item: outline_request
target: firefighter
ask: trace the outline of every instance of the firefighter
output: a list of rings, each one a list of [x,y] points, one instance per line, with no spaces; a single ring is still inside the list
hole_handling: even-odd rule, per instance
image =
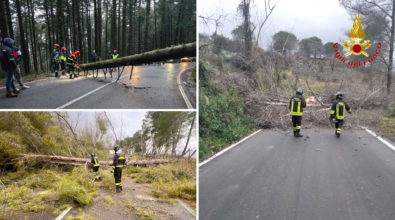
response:
[[[114,173],[115,182],[116,188],[116,192],[121,192],[122,190],[122,180],[121,182],[122,172],[123,166],[124,166],[126,161],[125,156],[123,153],[119,152],[118,153],[116,152],[120,150],[120,146],[119,145],[115,145],[114,150],[114,156],[112,168],[111,173]]]
[[[331,114],[330,119],[330,120],[332,123],[334,118],[335,120],[335,127],[336,129],[335,134],[337,138],[339,138],[341,134],[343,124],[345,113],[346,110],[350,115],[351,113],[351,109],[347,104],[347,103],[342,100],[343,96],[342,92],[337,92],[336,96],[336,100],[333,102],[330,114]]]
[[[14,73],[16,70],[17,66],[14,60],[14,56],[13,54],[12,47],[14,43],[13,39],[7,37],[3,39],[3,44],[0,48],[0,60],[1,66],[3,70],[6,74],[6,97],[16,97],[19,95],[15,94],[20,92],[16,87],[14,81]]]
[[[74,77],[79,77],[75,74],[74,67],[76,65],[78,65],[77,61],[78,57],[80,54],[80,52],[79,51],[75,51],[75,52],[71,54],[67,61],[67,66],[69,67],[70,73],[70,79],[74,79],[73,76],[74,74]]]
[[[66,54],[66,48],[64,47],[62,47],[60,53],[59,52],[59,57],[62,73],[62,75],[65,75],[66,63],[65,52]]]
[[[96,172],[94,173],[98,172],[99,168],[100,168],[100,164],[98,159],[93,152],[91,155],[91,163],[93,168],[93,172]]]
[[[291,99],[289,104],[290,114],[292,117],[293,128],[293,132],[295,137],[304,137],[300,133],[302,118],[303,112],[303,108],[307,107],[306,106],[306,103],[304,97],[301,95],[303,95],[303,91],[302,88],[298,88],[296,94]]]
[[[59,57],[59,46],[58,44],[54,44],[53,46],[54,48],[52,52],[52,64],[54,65],[55,77],[59,78],[60,76],[58,74],[59,66],[60,62]]]
[[[119,54],[117,54],[117,50],[114,50],[114,53],[112,55],[112,59],[114,59],[118,58]],[[113,68],[112,71],[115,72],[116,70],[116,68]]]

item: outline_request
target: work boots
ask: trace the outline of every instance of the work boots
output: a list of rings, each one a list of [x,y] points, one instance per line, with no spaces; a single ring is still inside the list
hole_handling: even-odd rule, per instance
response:
[[[70,74],[70,78],[68,79],[74,79],[72,74]]]
[[[340,138],[340,133],[336,133],[336,137],[339,138]]]
[[[121,192],[123,189],[121,185],[120,188]]]
[[[294,136],[296,136],[297,132],[295,131],[293,131]]]
[[[118,186],[117,184],[116,188],[116,192],[119,193],[121,192],[121,186]]]
[[[18,89],[14,89],[16,90],[13,90],[14,95],[15,94],[20,93],[20,90]]]
[[[18,95],[11,92],[7,92],[6,97],[13,98],[14,97],[18,97]]]
[[[295,137],[302,137],[304,136],[300,134],[300,131],[296,131],[296,133]]]
[[[59,76],[58,77],[58,72],[55,72],[55,77],[58,78]]]

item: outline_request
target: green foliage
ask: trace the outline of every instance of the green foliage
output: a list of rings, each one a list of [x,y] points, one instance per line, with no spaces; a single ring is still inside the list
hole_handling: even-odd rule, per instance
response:
[[[273,37],[274,44],[273,47],[274,50],[279,52],[283,51],[284,55],[286,52],[286,51],[295,50],[298,42],[298,40],[294,34],[284,31],[278,31]],[[284,48],[284,52],[283,50]]]
[[[85,170],[84,167],[78,167],[73,170],[71,174],[63,176],[60,180],[56,182],[55,188],[59,194],[59,198],[60,202],[65,203],[70,203],[74,202],[83,205],[90,205],[93,203],[94,199],[96,187],[90,180],[93,179],[93,174]]]
[[[183,161],[168,164],[164,165],[160,165],[154,168],[144,168],[128,167],[125,171],[127,173],[136,175],[135,182],[141,184],[145,183],[149,183],[153,189],[152,193],[154,197],[167,199],[172,198],[181,198],[193,201],[197,200],[196,199],[196,163],[192,160],[191,162]]]
[[[300,49],[308,55],[310,56],[312,53],[316,58],[316,55],[322,53],[324,49],[323,46],[322,40],[320,38],[316,37],[312,37],[303,39],[302,40],[300,43]]]
[[[199,100],[199,104],[200,108],[199,113],[199,121],[200,125],[199,130],[199,159],[204,159],[213,153],[214,148],[217,149],[227,144],[235,142],[239,140],[251,132],[254,126],[252,118],[244,113],[243,103],[237,94],[237,89],[231,89],[228,91],[224,91],[222,94],[210,96],[200,95]]]
[[[393,118],[395,118],[395,106],[391,106],[387,112],[386,115],[386,117]]]
[[[196,82],[196,72],[197,66],[195,65],[192,70],[192,77],[194,82]]]

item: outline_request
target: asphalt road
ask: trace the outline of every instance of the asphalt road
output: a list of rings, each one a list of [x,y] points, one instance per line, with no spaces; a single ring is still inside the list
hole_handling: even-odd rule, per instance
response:
[[[42,81],[27,83],[30,89],[26,90],[22,90],[17,98],[6,98],[5,95],[5,88],[0,89],[0,94],[2,90],[4,95],[0,95],[0,109],[54,109],[58,108],[73,109],[187,109],[187,106],[182,96],[177,83],[177,76],[183,71],[196,65],[196,63],[168,63],[161,66],[138,66],[134,67],[133,76],[129,81],[130,68],[126,67],[120,80],[116,83],[117,73],[113,73],[113,77],[109,78],[109,72],[105,81],[103,72],[99,70],[99,78],[93,78],[90,74],[88,78],[81,76],[73,80],[67,78],[69,76],[64,76],[59,79],[52,77]],[[152,87],[147,89],[126,88],[122,83],[138,87]]]
[[[365,130],[351,131],[344,130],[341,138],[337,139],[334,134],[335,130],[322,129],[318,132],[314,130],[301,130],[305,135],[309,134],[309,139],[302,138],[298,139],[291,134],[286,135],[277,131],[263,130],[199,168],[199,216],[200,220],[223,219],[250,219],[291,220],[342,219],[375,220],[395,219],[395,152]]]

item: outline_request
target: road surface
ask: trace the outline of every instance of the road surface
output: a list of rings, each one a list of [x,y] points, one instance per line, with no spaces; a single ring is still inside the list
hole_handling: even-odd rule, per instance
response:
[[[126,67],[120,80],[116,84],[117,73],[113,73],[113,77],[109,79],[109,73],[107,73],[107,80],[105,80],[102,71],[99,71],[99,78],[92,78],[92,74],[87,77],[82,76],[73,80],[63,75],[60,79],[52,77],[42,81],[27,83],[30,89],[26,90],[22,90],[17,98],[5,98],[5,87],[0,89],[0,94],[2,90],[4,95],[0,95],[0,109],[54,109],[58,108],[73,109],[187,109],[186,103],[182,96],[177,82],[177,78],[180,73],[185,70],[195,66],[197,63],[169,63],[161,66],[138,66],[134,67],[133,76],[129,82],[130,68]],[[127,88],[121,83],[139,87],[152,87],[145,89]]]
[[[335,138],[335,129],[321,129],[319,133],[314,130],[302,130],[304,135],[308,134],[311,138],[294,138],[292,134],[286,135],[277,131],[263,130],[200,167],[199,186],[199,216],[200,220],[229,219],[273,219],[278,220],[341,219],[374,220],[395,219],[395,154],[392,149],[364,130],[352,131],[344,130],[340,139]]]

